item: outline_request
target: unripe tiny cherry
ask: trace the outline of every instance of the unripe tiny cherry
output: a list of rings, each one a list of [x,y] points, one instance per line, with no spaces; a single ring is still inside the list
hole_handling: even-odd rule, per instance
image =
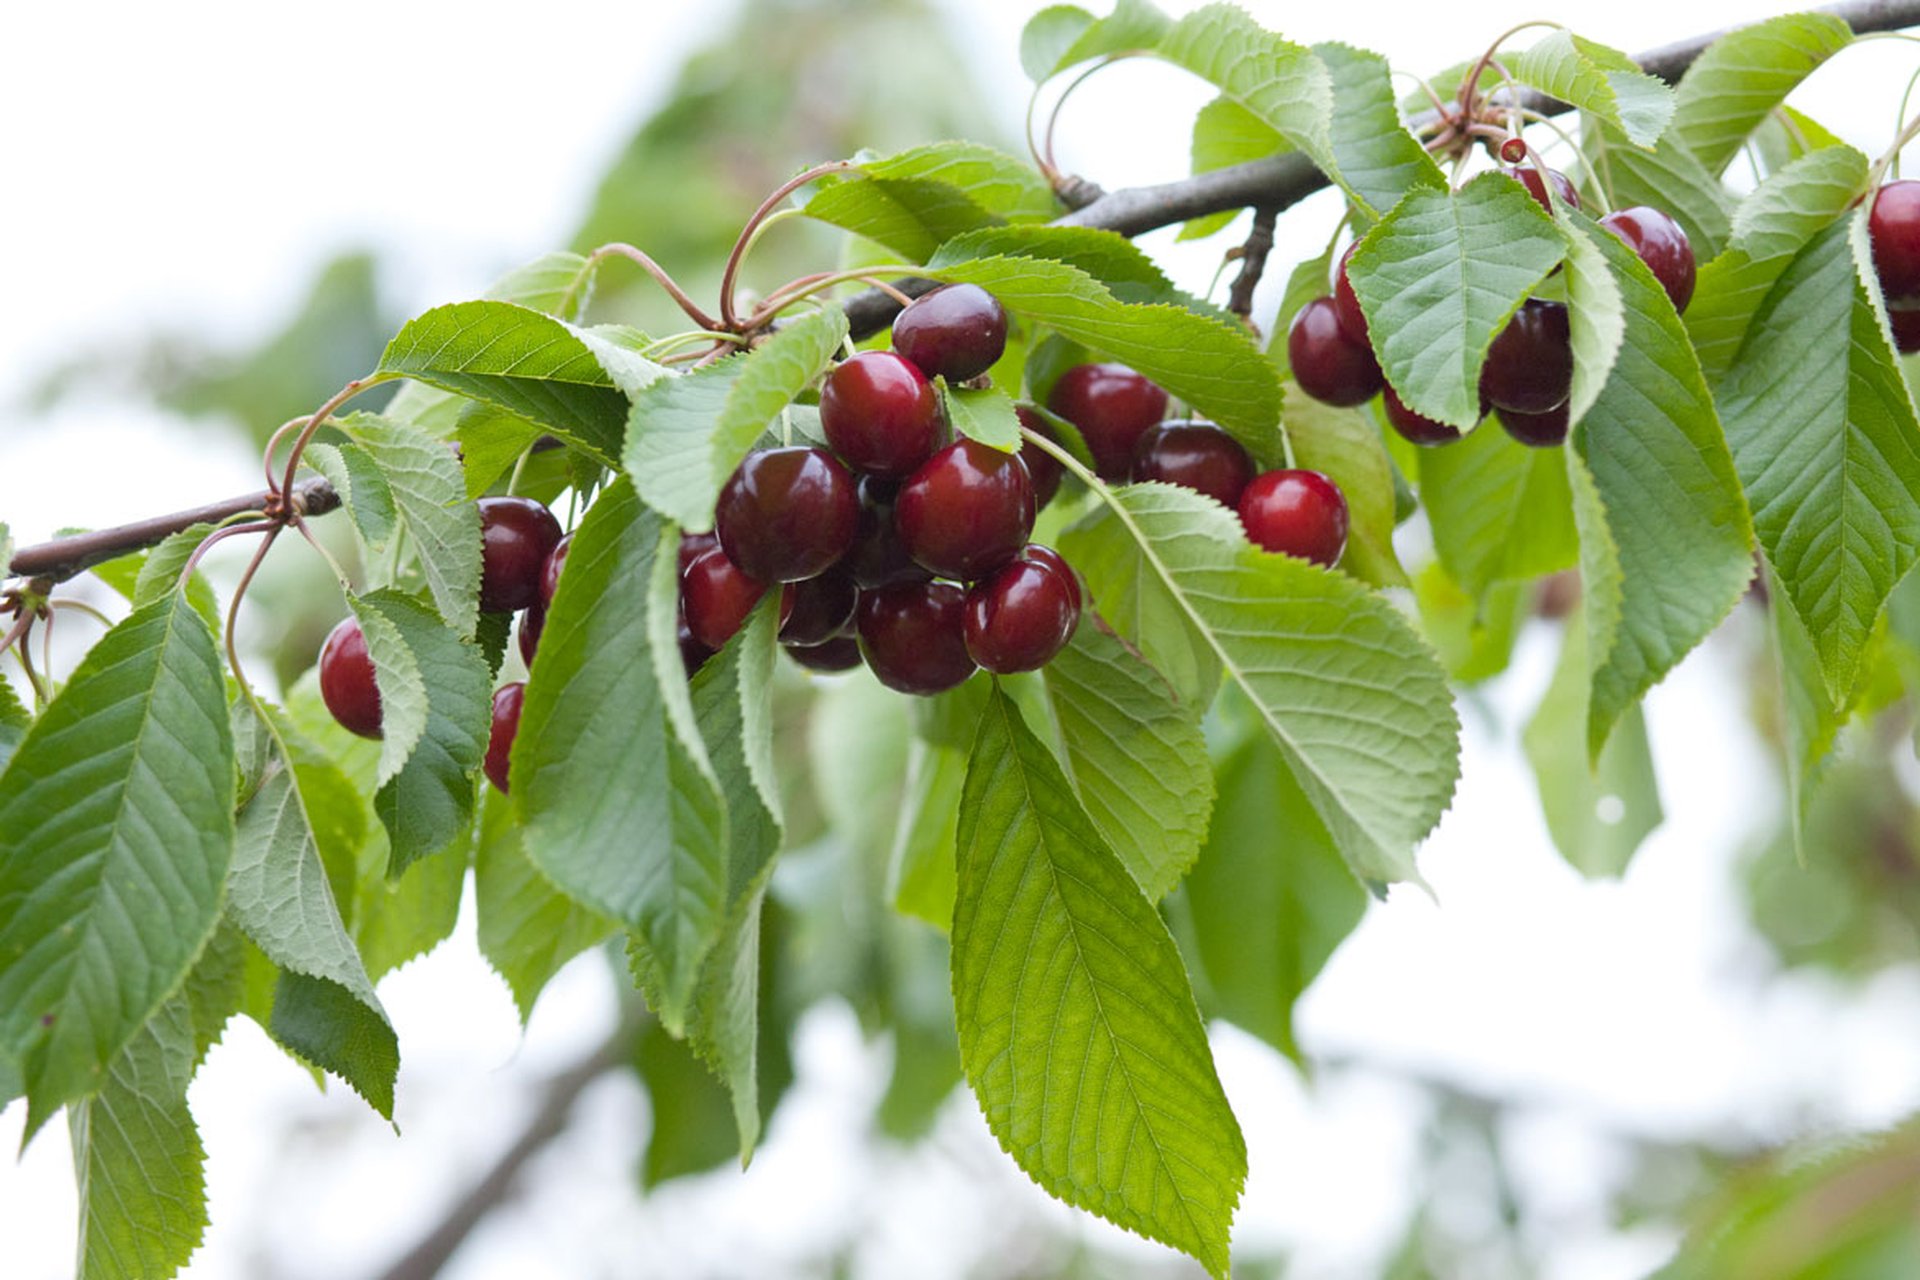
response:
[[[1689,239],[1677,221],[1663,211],[1647,206],[1633,206],[1608,214],[1599,223],[1624,241],[1646,264],[1663,287],[1677,312],[1684,312],[1692,296],[1696,281],[1695,256]]]
[[[1007,333],[1007,314],[997,299],[977,284],[947,284],[915,299],[897,316],[892,328],[892,347],[930,378],[940,376],[955,384],[987,372],[1004,352]]]
[[[486,612],[513,612],[540,602],[540,591],[547,558],[563,534],[558,521],[544,504],[521,496],[495,496],[478,499],[482,536],[482,571],[479,608]]]
[[[1078,585],[1040,560],[1022,558],[1007,565],[969,589],[966,599],[965,638],[967,652],[980,667],[998,675],[1037,670],[1049,663],[1070,640],[1081,616]]]
[[[1156,481],[1178,485],[1203,493],[1231,508],[1237,504],[1240,494],[1255,472],[1254,462],[1242,444],[1214,425],[1182,421],[1158,425],[1142,437],[1137,447],[1131,474],[1133,482]]]
[[[1140,437],[1164,417],[1167,407],[1167,392],[1128,366],[1114,363],[1076,365],[1064,371],[1049,392],[1047,409],[1075,425],[1095,461],[1097,475],[1110,481],[1124,480],[1130,468],[1133,451]]]
[[[1557,446],[1566,440],[1570,424],[1570,402],[1562,402],[1559,406],[1540,414],[1529,414],[1508,410],[1500,410],[1499,417],[1501,424],[1511,438],[1526,446],[1540,448]]]
[[[1383,405],[1389,425],[1403,438],[1416,445],[1429,447],[1447,444],[1461,439],[1464,433],[1457,428],[1419,414],[1407,406],[1390,385],[1383,390]]]
[[[722,547],[715,547],[695,558],[682,578],[681,597],[689,630],[692,636],[709,649],[717,651],[735,634],[767,588],[767,584],[746,574],[731,561]]]
[[[862,593],[856,615],[860,652],[883,685],[901,692],[928,696],[959,685],[976,669],[965,643],[965,590],[957,584],[941,581],[899,585]]]
[[[1255,477],[1243,493],[1238,511],[1251,541],[1269,551],[1293,555],[1327,567],[1337,563],[1345,547],[1349,525],[1349,512],[1343,493],[1331,479],[1318,471],[1291,469],[1270,471]]]
[[[822,430],[830,447],[850,467],[867,474],[898,478],[908,475],[938,447],[941,430],[937,397],[931,384],[915,363],[892,351],[864,351],[835,366],[823,381],[819,405]]]
[[[965,437],[937,452],[900,489],[894,513],[902,543],[914,560],[936,575],[967,580],[980,576],[1011,560],[1028,540],[1036,516],[1030,476],[1018,457]]]
[[[1504,329],[1492,341],[1482,371],[1479,390],[1497,408],[1535,414],[1544,413],[1566,401],[1571,389],[1573,366],[1568,313],[1564,303],[1531,298],[1523,302]]]
[[[318,662],[318,679],[323,700],[336,721],[351,732],[366,738],[379,739],[382,735],[382,714],[374,667],[361,627],[356,619],[349,617],[337,624],[322,646]]]
[[[838,560],[851,546],[859,523],[859,504],[854,479],[839,462],[823,450],[804,446],[760,450],[747,454],[721,491],[715,514],[715,531],[729,559],[749,576],[765,582],[789,582],[814,577]]]
[[[1295,316],[1288,334],[1288,355],[1295,380],[1303,391],[1326,404],[1349,407],[1363,403],[1379,391],[1385,382],[1371,347],[1348,336],[1339,319],[1333,297],[1323,296],[1306,303]]]
[[[491,783],[503,794],[508,794],[510,754],[519,726],[526,687],[524,682],[512,682],[499,688],[493,695],[489,741],[484,760],[484,770]]]

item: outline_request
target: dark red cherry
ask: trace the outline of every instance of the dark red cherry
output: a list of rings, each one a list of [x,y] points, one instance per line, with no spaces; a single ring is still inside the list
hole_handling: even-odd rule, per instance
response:
[[[683,602],[677,621],[678,645],[685,672],[689,680],[714,654],[716,650],[704,644],[693,634],[687,621]]]
[[[1696,260],[1690,241],[1679,223],[1663,211],[1646,206],[1634,206],[1613,212],[1600,220],[1600,224],[1622,239],[1647,265],[1666,291],[1677,312],[1684,312],[1694,291],[1696,276]]]
[[[1525,413],[1543,413],[1563,403],[1570,393],[1573,364],[1567,308],[1562,303],[1528,298],[1492,342],[1482,372],[1480,386],[1483,396],[1497,408]]]
[[[859,522],[859,504],[854,479],[840,463],[822,449],[795,446],[749,452],[723,488],[715,512],[715,530],[728,557],[748,575],[766,582],[799,581],[818,575],[840,558],[852,544]]]
[[[965,580],[979,577],[1012,559],[1027,542],[1036,514],[1030,478],[1021,459],[970,439],[962,439],[937,452],[901,487],[894,514],[901,541],[914,560],[936,575]]]
[[[520,615],[518,645],[524,664],[530,669],[536,653],[546,614],[546,608],[537,605],[527,609]]]
[[[323,700],[335,719],[345,728],[362,737],[377,739],[382,737],[382,715],[374,668],[360,625],[353,617],[341,621],[328,636],[320,652],[318,663],[318,679]]]
[[[1141,435],[1164,417],[1167,406],[1166,391],[1123,364],[1083,364],[1066,369],[1049,392],[1047,408],[1076,426],[1095,461],[1097,474],[1110,481],[1124,481],[1130,469],[1133,451]]]
[[[1343,333],[1354,342],[1363,345],[1369,344],[1369,332],[1366,320],[1350,281],[1348,270],[1349,263],[1360,244],[1356,240],[1346,250],[1339,261],[1335,276],[1334,300],[1336,315]]]
[[[1458,429],[1417,413],[1406,405],[1390,385],[1384,389],[1383,404],[1388,422],[1399,435],[1415,445],[1432,446],[1447,444],[1462,438],[1464,433]]]
[[[843,630],[850,621],[857,601],[858,590],[852,576],[840,566],[812,579],[789,585],[784,621],[779,632],[781,642],[791,645],[815,645],[824,643]]]
[[[709,649],[718,650],[735,634],[767,588],[767,584],[746,574],[731,561],[722,547],[716,547],[696,557],[682,578],[681,597],[687,623],[692,636]]]
[[[1017,558],[1017,562],[1031,561],[1048,567],[1061,577],[1072,589],[1071,593],[1076,609],[1082,604],[1083,593],[1078,574],[1057,551],[1050,547],[1036,543],[1029,543]]]
[[[1869,217],[1869,229],[1873,258],[1881,287],[1889,305],[1898,308],[1920,304],[1920,180],[1909,179],[1886,183],[1877,190]]]
[[[682,575],[695,558],[706,551],[720,544],[716,533],[710,531],[702,533],[682,533],[678,548],[678,572]]]
[[[1324,295],[1304,305],[1294,319],[1288,335],[1288,354],[1294,377],[1301,389],[1322,402],[1339,406],[1353,406],[1363,403],[1381,390],[1385,380],[1372,350],[1363,342],[1354,341],[1341,326],[1333,298]]]
[[[1564,402],[1559,406],[1540,414],[1528,414],[1507,410],[1500,410],[1499,418],[1508,435],[1519,443],[1532,447],[1551,447],[1563,443],[1568,435],[1570,420],[1570,403]]]
[[[1896,347],[1903,354],[1911,354],[1920,350],[1920,310],[1890,310],[1889,316]]]
[[[511,495],[479,498],[483,554],[480,607],[485,612],[513,612],[538,603],[547,558],[563,535],[559,523],[544,503]]]
[[[544,563],[541,580],[539,605],[542,610],[551,605],[570,547],[573,534],[569,533],[562,537],[554,546]]]
[[[1553,211],[1547,188],[1548,181],[1562,201],[1575,210],[1581,209],[1581,201],[1573,184],[1564,173],[1549,168],[1544,171],[1545,177],[1539,168],[1529,166],[1515,170],[1513,174],[1526,188],[1533,199],[1551,215]]]
[[[501,686],[493,696],[490,737],[484,760],[484,769],[487,777],[502,794],[508,793],[510,753],[518,729],[524,700],[525,682],[514,682]]]
[[[1036,670],[1045,665],[1069,642],[1080,617],[1078,585],[1037,559],[1019,559],[970,588],[966,598],[965,636],[967,652],[977,665],[1000,675]]]
[[[1136,449],[1131,475],[1134,482],[1156,481],[1183,486],[1211,497],[1229,507],[1236,506],[1240,493],[1256,471],[1253,460],[1242,445],[1226,432],[1213,425],[1182,421],[1158,425],[1142,437]]]
[[[1062,464],[1052,455],[1031,442],[1023,442],[1019,455],[1027,466],[1034,493],[1036,510],[1043,510],[1058,492],[1064,470]],[[1049,423],[1032,409],[1023,406],[1016,409],[1016,415],[1021,425],[1051,441],[1058,442],[1057,434]]]
[[[857,487],[860,500],[860,519],[854,545],[841,562],[861,589],[865,589],[927,579],[930,575],[907,552],[898,532],[894,511],[898,488],[896,483],[869,476],[861,478]]]
[[[865,473],[897,478],[910,474],[938,447],[941,427],[937,399],[931,383],[914,363],[891,351],[864,351],[836,366],[823,381],[819,405],[822,429],[830,446],[850,467]]]
[[[799,664],[817,672],[832,673],[851,670],[861,665],[862,657],[857,637],[844,635],[831,638],[820,644],[808,646],[784,645],[785,651]]]
[[[1298,469],[1269,471],[1256,476],[1242,495],[1238,511],[1251,541],[1269,551],[1290,554],[1329,567],[1337,563],[1345,546],[1350,519],[1345,498],[1338,486],[1321,472]]]
[[[944,285],[916,299],[897,316],[892,329],[893,348],[929,377],[942,376],[950,383],[965,381],[986,372],[1004,354],[1007,332],[1007,314],[999,302],[986,290],[971,283]]]
[[[883,685],[901,692],[930,695],[961,684],[976,668],[965,643],[965,589],[952,582],[933,581],[899,585],[862,593],[856,615],[860,652]]]

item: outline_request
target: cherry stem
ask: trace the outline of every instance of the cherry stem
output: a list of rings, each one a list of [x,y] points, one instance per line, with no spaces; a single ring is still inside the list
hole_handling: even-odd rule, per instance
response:
[[[281,492],[281,487],[274,471],[274,459],[281,440],[288,431],[304,425],[307,419],[303,417],[295,417],[284,423],[272,433],[266,446],[263,457],[264,472],[269,492]]]
[[[1472,116],[1474,99],[1481,75],[1494,61],[1501,46],[1509,39],[1523,31],[1536,27],[1547,27],[1564,30],[1562,24],[1538,19],[1519,23],[1499,35],[1489,46],[1484,54],[1470,68],[1457,93],[1456,100],[1462,115]]]
[[[722,328],[721,324],[702,309],[655,260],[637,247],[623,242],[610,242],[595,249],[588,256],[588,265],[593,266],[611,257],[623,257],[641,266],[670,296],[696,326],[709,330]]]
[[[50,599],[47,603],[50,608],[58,610],[62,609],[81,613],[91,617],[109,629],[114,625],[113,621],[103,612],[91,605],[77,599],[64,598],[55,600]]]
[[[1920,133],[1920,117],[1907,122],[1886,152],[1876,160],[1868,175],[1867,187],[1871,191],[1879,187],[1889,167],[1896,163],[1901,150]]]
[[[1120,61],[1140,55],[1140,51],[1121,51],[1103,57],[1081,72],[1064,88],[1051,109],[1043,136],[1044,156],[1042,167],[1052,182],[1059,174],[1054,148],[1055,133],[1065,103],[1076,90],[1096,73]]]
[[[280,484],[274,490],[275,495],[283,498],[292,492],[294,476],[305,449],[317,431],[327,420],[334,410],[361,391],[386,379],[379,374],[370,374],[350,381],[324,403],[307,420],[291,449]]]
[[[265,530],[265,534],[237,584],[228,609],[225,632],[225,646],[230,668],[240,689],[255,708],[259,709],[259,701],[246,677],[239,658],[235,641],[238,613],[248,588],[283,526],[271,523]]]
[[[28,680],[38,707],[44,707],[50,700],[50,695],[33,665],[31,654],[31,628],[36,615],[29,611],[23,618],[24,625],[17,628],[17,639],[12,646],[12,651]]]
[[[796,302],[843,283],[862,282],[877,286],[879,272],[916,277],[927,270],[921,265],[871,266],[842,271],[818,273],[796,279],[769,294],[743,325],[744,330],[750,332],[763,326],[780,311]]]
[[[202,559],[214,546],[230,537],[254,533],[269,533],[280,527],[279,522],[271,519],[262,519],[249,523],[228,525],[213,532],[196,547],[187,560],[176,582],[175,590],[184,589],[192,574]]]
[[[311,529],[305,518],[296,513],[291,516],[289,522],[302,536],[311,547],[323,558],[333,571],[344,591],[351,592],[351,579],[337,560],[320,541]],[[523,453],[519,464],[516,464],[515,478],[518,478],[519,466],[523,464],[527,455]],[[509,494],[513,488],[510,482]]]
[[[721,324],[702,326],[709,328],[723,328],[738,332],[747,330],[740,324],[734,305],[734,295],[737,276],[747,250],[760,226],[772,215],[780,203],[793,192],[827,174],[848,171],[854,167],[852,162],[842,160],[814,166],[787,180],[766,197],[746,222],[727,259],[720,285]]]

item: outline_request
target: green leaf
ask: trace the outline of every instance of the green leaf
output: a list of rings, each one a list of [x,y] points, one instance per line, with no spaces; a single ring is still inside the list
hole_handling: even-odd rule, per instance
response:
[[[959,892],[953,931],[953,989],[963,1064],[995,1136],[1024,1171],[1054,1196],[1194,1256],[1213,1276],[1227,1275],[1229,1225],[1247,1172],[1245,1144],[1220,1084],[1180,957],[1162,921],[1074,801],[1059,767],[1004,694],[996,692],[971,751],[958,835]]]
[[[937,268],[982,258],[1017,257],[1046,259],[1074,267],[1092,277],[1123,303],[1175,305],[1228,324],[1239,325],[1238,319],[1222,309],[1181,290],[1172,283],[1160,266],[1131,240],[1115,232],[1092,227],[1030,224],[984,229],[958,236],[940,246],[927,265]]]
[[[1197,175],[1293,149],[1279,133],[1231,97],[1221,96],[1204,105],[1195,117],[1190,148],[1192,172]],[[1240,215],[1240,210],[1228,210],[1188,220],[1176,238],[1180,240],[1200,239],[1222,230]]]
[[[1021,32],[1020,57],[1023,70],[1037,84],[1049,78],[1060,69],[1062,59],[1075,42],[1095,21],[1092,14],[1077,6],[1061,4],[1042,8],[1029,19]]]
[[[474,869],[480,952],[510,988],[524,1028],[536,1000],[546,983],[573,957],[604,940],[616,930],[613,922],[564,895],[528,860],[507,799],[489,787],[483,803]]]
[[[1088,620],[1043,671],[1047,700],[1064,749],[1064,766],[1089,819],[1149,899],[1156,902],[1173,889],[1197,858],[1213,801],[1213,784],[1199,723],[1202,707],[1177,702],[1168,682],[1117,639]]]
[[[955,843],[958,813],[966,766],[966,750],[932,744],[917,736],[908,747],[906,786],[889,862],[888,898],[897,910],[923,920],[943,931],[951,927],[956,890]]]
[[[490,735],[492,682],[485,655],[476,644],[462,639],[423,603],[398,591],[385,589],[353,598],[352,608],[368,638],[382,700],[383,728],[387,722],[389,681],[382,680],[382,651],[396,639],[419,676],[426,706],[423,733],[399,770],[389,775],[382,750],[382,781],[374,808],[392,844],[389,874],[397,876],[412,863],[447,848],[470,830],[474,797],[473,775],[480,765]],[[382,649],[375,649],[375,634],[382,636]]]
[[[1350,528],[1341,567],[1364,582],[1378,586],[1405,586],[1408,581],[1394,550],[1395,498],[1392,465],[1384,449],[1378,427],[1364,411],[1329,406],[1305,394],[1290,380],[1282,384],[1285,406],[1284,422],[1296,465],[1324,473],[1339,486],[1348,504]],[[1282,459],[1259,459],[1262,464],[1281,465]]]
[[[1015,452],[1021,447],[1022,439],[1013,401],[1006,393],[992,388],[977,390],[945,388],[945,402],[952,427],[960,434],[1004,452]]]
[[[161,1006],[112,1061],[97,1094],[73,1107],[69,1117],[79,1205],[78,1280],[164,1280],[177,1274],[199,1246],[207,1226],[204,1147],[187,1105],[187,1090],[196,1060],[194,1022],[187,1000],[176,998]]]
[[[1515,442],[1504,430],[1486,428],[1446,446],[1418,451],[1419,488],[1439,558],[1452,579],[1477,601],[1497,582],[1530,579],[1573,566],[1578,553],[1564,463],[1556,450],[1528,448]]]
[[[1729,231],[1731,197],[1722,183],[1694,155],[1669,137],[1650,150],[1635,146],[1619,129],[1592,117],[1585,117],[1581,143],[1608,205],[1615,209],[1645,204],[1668,212],[1681,224],[1698,259],[1705,261],[1722,251]]]
[[[222,886],[233,848],[233,747],[222,674],[211,631],[180,595],[172,593],[122,620],[84,656],[59,694],[27,732],[0,778],[0,1055],[20,1060],[30,1105],[29,1135],[58,1108],[102,1086],[111,1061],[179,983],[217,923]]]
[[[1693,62],[1679,84],[1670,136],[1713,173],[1723,171],[1752,131],[1808,75],[1854,39],[1846,21],[1824,13],[1798,13],[1776,17],[1736,30],[1714,42]]]
[[[1478,381],[1488,347],[1524,299],[1566,256],[1566,238],[1518,183],[1501,174],[1483,174],[1457,192],[1416,188],[1368,234],[1348,265],[1349,278],[1370,324],[1370,336],[1388,381],[1415,412],[1467,430],[1481,417]]]
[[[1117,0],[1112,15],[1098,20],[1086,11],[1070,5],[1057,5],[1041,10],[1026,24],[1021,37],[1021,62],[1028,75],[1038,83],[1079,63],[1121,52],[1153,50],[1171,22],[1166,15],[1146,0]]]
[[[465,478],[465,490],[467,498],[477,498],[485,494],[543,433],[536,424],[492,405],[468,401],[468,406],[460,415],[453,437],[457,445]]]
[[[32,722],[32,717],[20,700],[11,683],[0,676],[0,771],[4,769]]]
[[[887,247],[910,261],[924,261],[944,241],[962,233],[1015,220],[1043,221],[1056,215],[1060,208],[1047,182],[1030,164],[987,146],[966,142],[944,142],[915,147],[882,159],[863,162],[847,173],[827,177],[803,207],[807,215],[844,228]]]
[[[1516,78],[1595,117],[1620,130],[1636,147],[1651,148],[1657,143],[1676,113],[1675,94],[1662,81],[1639,70],[1627,55],[1562,29],[1554,32],[1528,49],[1508,56],[1506,62]]]
[[[1451,679],[1466,686],[1482,682],[1508,669],[1518,634],[1532,612],[1533,593],[1527,584],[1513,580],[1495,583],[1478,598],[1470,595],[1448,575],[1444,565],[1435,560],[1422,567],[1412,584],[1423,636],[1433,645]]]
[[[355,413],[339,424],[363,450],[385,480],[400,526],[409,536],[438,612],[462,638],[472,638],[477,622],[482,556],[481,525],[477,506],[468,500],[461,462],[447,445],[417,429],[373,415]]]
[[[391,487],[381,469],[367,450],[354,443],[334,444],[313,441],[302,455],[302,460],[325,477],[339,495],[370,558],[376,557],[386,550],[399,524],[400,517]]]
[[[1829,694],[1816,648],[1794,609],[1782,597],[1777,575],[1768,571],[1770,635],[1781,693],[1790,821],[1796,854],[1805,864],[1805,834],[1812,797],[1832,755],[1838,734],[1845,722],[1851,698],[1839,705]]]
[[[1344,575],[1248,546],[1233,514],[1209,499],[1172,485],[1146,484],[1100,491],[1108,505],[1062,539],[1062,552],[1085,576],[1103,616],[1165,674],[1157,652],[1192,652],[1209,659],[1246,693],[1340,849],[1363,879],[1416,879],[1411,847],[1431,829],[1448,803],[1457,774],[1457,724],[1443,670],[1395,607]],[[1152,598],[1153,608],[1110,610],[1109,600]]]
[[[1565,269],[1570,338],[1574,361],[1567,413],[1571,427],[1582,421],[1610,378],[1626,331],[1621,289],[1611,270],[1607,256],[1581,228],[1576,216],[1554,193],[1556,220],[1570,228]]]
[[[829,307],[804,316],[784,326],[760,348],[683,377],[663,378],[638,394],[633,403],[624,456],[625,467],[647,504],[693,532],[711,529],[717,496],[734,469],[779,413],[828,368],[847,333],[845,313]]]
[[[1841,702],[1851,691],[1869,633],[1890,591],[1913,565],[1920,542],[1920,428],[1881,313],[1862,213],[1817,235],[1784,272],[1754,320],[1742,349],[1719,387],[1721,412],[1762,544],[1786,594],[1812,636],[1831,698]]]
[[[1664,819],[1645,724],[1638,705],[1627,709],[1596,762],[1589,761],[1587,731],[1590,672],[1584,621],[1576,613],[1566,621],[1561,658],[1552,681],[1521,738],[1540,793],[1542,809],[1555,845],[1569,864],[1589,878],[1620,877],[1645,837]]]
[[[529,263],[513,269],[494,283],[487,291],[487,297],[515,303],[571,323],[579,320],[590,299],[598,265],[579,254],[563,251],[546,253]]]
[[[1449,183],[1439,165],[1403,124],[1393,92],[1388,62],[1379,55],[1336,42],[1316,44],[1312,51],[1329,73],[1332,95],[1330,122],[1331,153],[1344,187],[1359,196],[1365,210],[1375,216],[1394,207],[1407,192],[1417,186],[1444,190]]]

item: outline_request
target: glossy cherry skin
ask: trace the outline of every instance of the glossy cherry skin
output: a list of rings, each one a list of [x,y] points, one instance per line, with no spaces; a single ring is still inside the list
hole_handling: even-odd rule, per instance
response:
[[[1293,555],[1330,568],[1337,562],[1345,547],[1349,526],[1349,512],[1343,493],[1333,481],[1319,472],[1307,470],[1274,470],[1257,475],[1242,495],[1238,511],[1251,541],[1269,551]]]
[[[546,614],[546,608],[537,605],[527,609],[521,614],[519,623],[518,646],[524,664],[530,669],[535,657]]]
[[[915,364],[893,351],[863,351],[835,367],[823,381],[819,405],[822,429],[830,446],[847,465],[863,473],[895,478],[905,477],[926,460],[939,445],[941,429],[937,398],[931,383]]]
[[[1447,444],[1460,439],[1464,433],[1456,428],[1419,414],[1407,407],[1390,385],[1383,392],[1383,405],[1389,425],[1403,438],[1416,445],[1429,447]]]
[[[513,612],[538,603],[547,559],[563,535],[558,521],[545,505],[522,496],[481,497],[478,502],[481,519],[483,552],[480,609],[487,612]]]
[[[541,580],[539,605],[542,610],[551,604],[570,548],[573,534],[568,533],[555,544],[544,563]]]
[[[484,760],[484,770],[491,783],[503,794],[508,793],[510,753],[519,725],[524,700],[525,682],[512,682],[499,688],[493,696],[490,737]]]
[[[1030,561],[1041,564],[1057,573],[1071,588],[1071,593],[1076,609],[1082,604],[1083,592],[1078,574],[1056,550],[1038,543],[1030,543],[1017,558],[1017,562]]]
[[[859,525],[854,545],[841,562],[861,589],[866,589],[928,579],[931,575],[909,555],[899,535],[895,515],[898,487],[894,483],[869,476],[861,478],[857,487],[861,505]]]
[[[1140,437],[1166,415],[1167,397],[1166,391],[1123,364],[1082,364],[1065,370],[1049,392],[1047,408],[1076,427],[1094,458],[1097,472],[1102,478],[1114,481],[1125,480],[1131,465],[1132,453]]]
[[[1333,297],[1321,296],[1304,305],[1294,319],[1288,334],[1288,354],[1294,377],[1301,389],[1322,402],[1339,406],[1355,406],[1372,398],[1385,383],[1378,362],[1369,346],[1350,337],[1340,324]]]
[[[1541,414],[1526,414],[1508,410],[1501,410],[1498,417],[1508,435],[1517,442],[1530,447],[1544,448],[1559,445],[1567,438],[1570,422],[1570,403],[1564,402],[1555,408]]]
[[[1689,238],[1676,220],[1661,210],[1646,206],[1633,206],[1613,212],[1600,220],[1600,224],[1622,239],[1647,265],[1661,284],[1678,312],[1684,312],[1693,294],[1696,280],[1696,260]]]
[[[1064,471],[1062,464],[1052,455],[1029,441],[1022,444],[1019,455],[1026,464],[1034,493],[1036,510],[1043,510],[1057,494]],[[1057,434],[1049,423],[1030,408],[1022,406],[1016,409],[1016,415],[1021,425],[1053,442],[1058,440]]]
[[[1890,310],[1889,316],[1896,347],[1903,354],[1911,354],[1920,350],[1920,310]]]
[[[714,655],[715,650],[701,642],[692,632],[687,622],[683,603],[677,622],[677,633],[678,645],[685,672],[689,680]]]
[[[965,589],[952,582],[931,581],[917,584],[905,584],[862,593],[855,617],[861,655],[883,685],[901,692],[931,695],[959,685],[976,669],[965,643]]]
[[[745,573],[764,582],[800,581],[818,575],[839,559],[852,544],[859,522],[859,504],[854,478],[829,454],[817,448],[787,447],[748,453],[722,490],[715,512],[715,528],[726,555]]]
[[[1345,251],[1339,261],[1335,276],[1334,300],[1336,317],[1344,334],[1354,342],[1363,345],[1369,344],[1369,329],[1348,274],[1349,263],[1360,244],[1356,240]]]
[[[1004,352],[1007,334],[1007,312],[988,291],[972,283],[945,285],[919,297],[903,310],[892,327],[892,347],[928,377],[942,376],[950,383],[965,381],[988,371]]]
[[[808,646],[784,645],[785,651],[799,664],[816,672],[833,673],[851,670],[861,665],[863,659],[857,638],[848,634],[831,638],[820,644]]]
[[[1920,305],[1920,180],[1901,180],[1885,184],[1877,190],[1869,217],[1869,232],[1874,262],[1882,290],[1890,307],[1905,309]]]
[[[746,574],[731,561],[723,548],[717,547],[699,555],[689,566],[681,581],[681,600],[689,630],[693,637],[709,649],[718,650],[737,632],[747,616],[767,589],[767,584]]]
[[[1184,421],[1163,424],[1150,430],[1138,443],[1131,473],[1133,482],[1157,481],[1183,486],[1211,497],[1229,507],[1236,506],[1241,492],[1255,473],[1254,463],[1244,447],[1224,431],[1212,425]]]
[[[901,487],[895,508],[895,519],[902,544],[915,561],[936,575],[970,581],[1010,561],[1027,542],[1037,513],[1027,468],[1017,455],[1004,453],[971,439],[962,439],[936,453]]]
[[[686,568],[700,555],[710,549],[719,545],[717,533],[710,531],[702,533],[682,533],[678,549],[678,573],[684,575]]]
[[[1515,170],[1512,175],[1523,184],[1536,202],[1551,215],[1553,211],[1547,188],[1549,180],[1562,201],[1575,210],[1581,209],[1581,201],[1573,184],[1563,172],[1547,168],[1544,178],[1541,169],[1530,166]]]
[[[842,568],[837,567],[813,579],[789,585],[783,611],[785,616],[778,635],[781,643],[805,646],[822,644],[841,632],[851,620],[858,596],[858,589],[851,575]]]
[[[1492,342],[1481,375],[1480,388],[1484,398],[1497,408],[1525,413],[1543,414],[1564,402],[1570,393],[1573,367],[1568,314],[1563,303],[1528,298]]]
[[[975,663],[992,673],[1005,674],[1036,670],[1047,664],[1070,640],[1080,618],[1079,587],[1039,560],[1021,559],[1006,566],[971,588],[966,596],[965,637],[967,652]]]
[[[321,649],[318,662],[318,679],[323,700],[334,717],[343,727],[360,736],[372,739],[382,738],[382,715],[374,668],[360,625],[353,617],[341,621],[328,636]]]

